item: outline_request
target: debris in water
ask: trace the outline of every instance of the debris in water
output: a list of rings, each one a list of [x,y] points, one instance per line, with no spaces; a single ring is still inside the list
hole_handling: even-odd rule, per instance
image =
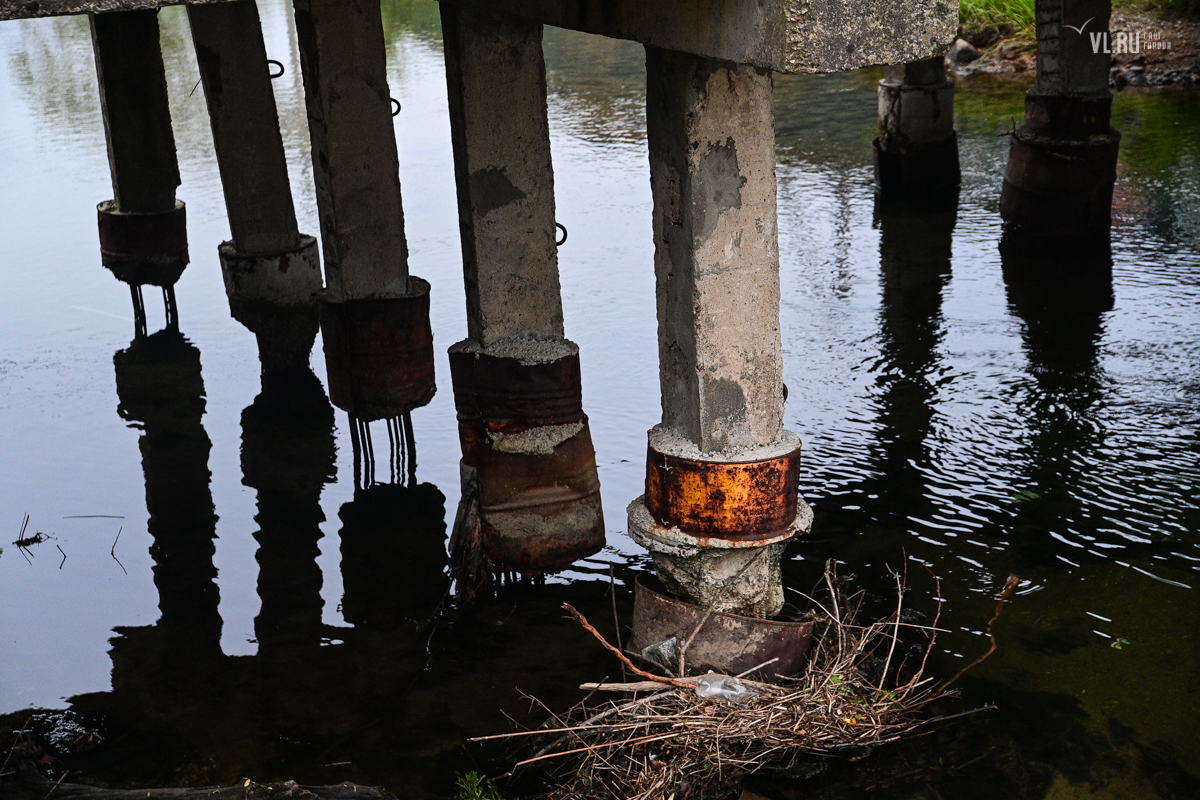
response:
[[[837,577],[833,561],[826,565],[823,594],[809,614],[820,633],[803,677],[776,685],[718,673],[689,678],[682,662],[676,676],[661,676],[637,668],[574,609],[563,604],[576,620],[636,674],[648,680],[637,683],[582,685],[585,689],[652,693],[590,707],[580,704],[564,717],[552,715],[556,727],[472,739],[553,738],[533,755],[516,764],[513,771],[535,763],[552,762],[557,785],[546,795],[551,798],[607,798],[619,800],[671,797],[681,800],[703,797],[706,787],[728,783],[766,766],[789,762],[802,754],[853,753],[927,732],[932,726],[989,709],[993,706],[942,716],[929,716],[925,709],[932,701],[954,694],[948,688],[962,673],[939,685],[925,673],[926,662],[936,640],[942,604],[940,582],[935,575],[938,604],[933,624],[924,626],[903,622],[905,585],[903,577],[896,575],[897,607],[888,617],[865,625],[857,622],[865,593],[845,594],[846,580]],[[991,629],[1018,579],[1010,575],[987,630],[992,646],[972,667],[995,650]],[[917,631],[928,640],[916,648],[899,647],[901,627]]]

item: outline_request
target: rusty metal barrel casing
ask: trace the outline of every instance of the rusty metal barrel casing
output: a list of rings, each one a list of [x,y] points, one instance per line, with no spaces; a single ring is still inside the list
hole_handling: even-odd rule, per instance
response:
[[[328,376],[330,400],[339,408],[366,421],[398,416],[429,403],[435,393],[433,338],[429,317],[429,284],[420,278],[410,277],[410,295],[406,297],[336,301],[325,295],[318,295],[321,328]]]
[[[798,497],[801,442],[795,434],[785,430],[774,443],[746,452],[706,455],[670,428],[660,425],[650,431],[645,494],[627,506],[629,537],[651,552],[659,579],[680,599],[720,611],[762,617],[777,614],[784,603],[779,561],[789,539],[811,529],[812,509]]]
[[[118,210],[115,200],[103,201],[97,206],[98,224],[102,263],[119,280],[135,286],[152,285],[167,288],[176,283],[189,262],[185,204],[177,199],[173,210],[155,213],[131,213]]]
[[[1107,237],[1110,228],[1112,199],[1121,134],[1110,126],[1112,98],[1107,92],[1095,95],[1070,95],[1040,94],[1032,90],[1025,98],[1026,124],[1016,128],[1011,137],[1009,158],[1002,185],[1000,208],[1007,238],[1024,238],[1068,244]]]
[[[485,552],[496,571],[512,570],[529,576],[553,572],[598,551],[606,543],[595,456],[582,400],[578,352],[547,362],[525,363],[516,358],[499,357],[457,347],[450,350],[450,361],[464,466],[475,471],[480,501],[480,517]]]
[[[1028,126],[1021,126],[1012,134],[1008,165],[1004,176],[1000,200],[1000,210],[1006,233],[1059,241],[1085,238],[1106,237],[1109,231],[1120,135],[1114,128],[1083,140],[1059,139],[1040,136]]]
[[[656,449],[653,442],[648,447],[645,504],[656,522],[704,538],[715,538],[738,542],[766,542],[786,531],[796,518],[801,448],[798,440],[795,447],[782,454],[756,460],[739,462],[704,460],[676,455]]]
[[[699,674],[710,670],[731,675],[741,674],[774,659],[778,660],[749,675],[756,679],[770,681],[774,676],[795,677],[806,667],[811,646],[813,623],[769,620],[716,611],[705,621],[705,608],[673,598],[647,586],[645,578],[640,577],[635,583],[632,636],[628,644],[630,652],[640,653],[646,648],[674,637],[677,647],[696,633],[684,656],[690,674]]]

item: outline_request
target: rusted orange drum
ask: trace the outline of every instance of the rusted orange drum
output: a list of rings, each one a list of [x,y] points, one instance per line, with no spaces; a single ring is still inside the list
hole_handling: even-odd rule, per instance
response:
[[[645,503],[655,521],[661,525],[677,527],[688,534],[737,541],[765,540],[775,538],[789,528],[796,519],[801,448],[798,443],[794,449],[780,456],[748,462],[719,462],[680,457],[657,451],[653,446],[649,446],[645,498]]]

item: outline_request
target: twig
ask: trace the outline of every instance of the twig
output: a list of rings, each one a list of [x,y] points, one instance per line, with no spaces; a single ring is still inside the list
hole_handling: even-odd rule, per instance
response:
[[[683,688],[692,688],[691,685],[673,678],[658,676],[637,667],[619,650],[612,645],[589,623],[585,617],[570,604],[563,602],[563,608],[569,613],[607,649],[611,652],[631,671],[640,676],[659,683],[667,684]]]
[[[56,544],[56,548],[59,550],[63,557],[60,563],[59,568],[61,570],[67,559],[67,556],[60,546]]]
[[[557,753],[550,753],[536,756],[517,763],[514,769],[527,765],[536,761],[609,747],[669,738],[676,736],[674,732],[655,734],[628,739],[623,742],[606,742]]]
[[[779,657],[775,657],[748,670],[742,672],[733,677],[735,677],[740,679],[761,669],[779,660]]]
[[[637,682],[607,683],[602,682],[596,683],[590,682],[582,684],[578,687],[582,690],[613,692],[628,692],[651,691],[656,689],[662,685],[655,681],[641,681]],[[694,685],[696,678],[692,678],[692,684]]]
[[[119,560],[115,555],[115,548],[119,540],[120,535],[123,530],[123,526],[119,528],[118,533],[110,550],[110,554],[113,559],[122,569],[125,574],[128,575],[127,571]]]
[[[985,629],[990,641],[990,645],[987,651],[962,669],[938,689],[937,694],[944,693],[948,687],[969,670],[985,660],[998,648],[991,626],[999,619],[1005,604],[1021,580],[1016,574],[1010,574],[999,599],[992,618],[988,622]]]
[[[69,774],[70,770],[66,770],[63,774],[49,791],[43,800],[48,800],[51,794],[56,790],[63,780]]]
[[[624,651],[620,629],[615,592],[615,578],[613,565],[610,562],[609,566],[610,588],[610,594],[616,640],[618,649]],[[627,679],[628,675],[622,663],[622,678]]]
[[[9,750],[3,763],[0,767],[0,773],[7,767],[16,746],[21,736],[25,733],[29,725],[32,721],[32,716],[30,716],[22,727]]]
[[[898,640],[900,619],[903,603],[904,587],[900,577],[897,573],[896,577],[898,598],[897,601],[897,608],[895,612],[895,626],[884,667],[879,682],[878,690],[882,691],[890,665],[896,644]]]

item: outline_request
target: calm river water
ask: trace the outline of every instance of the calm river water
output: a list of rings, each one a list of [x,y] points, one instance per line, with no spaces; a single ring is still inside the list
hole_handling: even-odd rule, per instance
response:
[[[355,499],[346,418],[329,407],[322,388],[262,387],[253,335],[229,317],[216,251],[229,232],[185,13],[174,7],[160,14],[193,261],[177,287],[183,342],[164,334],[135,345],[128,290],[100,266],[94,206],[111,194],[87,21],[82,17],[0,23],[0,546],[0,713],[5,733],[29,719],[62,748],[70,779],[115,786],[231,783],[242,778],[382,784],[401,797],[449,796],[458,772],[499,770],[503,752],[464,746],[463,739],[541,720],[526,693],[561,711],[579,699],[578,682],[612,676],[615,666],[557,607],[566,598],[597,620],[609,619],[609,567],[625,614],[631,576],[646,560],[624,533],[624,506],[642,490],[646,431],[659,417],[642,47],[548,28],[546,49],[559,219],[571,232],[560,252],[567,334],[581,345],[584,387],[603,487],[609,547],[543,586],[509,585],[454,624],[426,624],[446,589],[444,541],[458,498],[458,446],[446,358],[439,354],[437,398],[414,414],[420,486]],[[962,681],[963,706],[996,703],[998,709],[913,744],[822,765],[816,778],[762,789],[786,797],[994,797],[1200,797],[1200,506],[1200,96],[1182,91],[1122,91],[1113,105],[1122,140],[1110,270],[1066,257],[1027,264],[1000,260],[998,198],[1010,130],[1029,83],[978,76],[959,80],[956,111],[965,184],[955,207],[923,210],[877,203],[870,184],[877,70],[777,78],[776,98],[787,422],[806,443],[801,493],[816,509],[814,533],[788,550],[785,581],[807,591],[831,557],[875,592],[909,563],[911,606],[932,613],[936,600],[922,560],[940,576],[946,601],[935,669],[948,676],[987,648],[982,629],[1010,572],[1023,581],[996,627],[999,651]],[[466,333],[444,73],[435,2],[384,0],[391,92],[404,106],[396,120],[412,271],[432,282],[432,323],[440,353]],[[260,1],[269,54],[287,67],[275,85],[302,231],[318,233],[290,3]],[[48,539],[26,552],[13,545],[25,514]],[[99,731],[101,746],[68,755],[80,726]],[[161,303],[147,295],[152,328],[161,327]],[[324,380],[319,342],[312,369]]]

